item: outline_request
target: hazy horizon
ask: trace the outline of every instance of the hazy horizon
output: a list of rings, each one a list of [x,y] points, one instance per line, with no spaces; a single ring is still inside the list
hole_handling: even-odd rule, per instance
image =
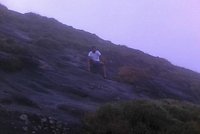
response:
[[[142,0],[138,1],[134,0],[116,1],[112,0],[108,1],[104,0],[64,0],[57,1],[55,0],[41,0],[43,1],[35,0],[0,0],[0,3],[6,6],[10,9],[21,13],[32,12],[40,14],[40,15],[54,18],[63,23],[74,27],[75,28],[84,30],[93,33],[106,40],[109,40],[114,43],[117,44],[125,45],[132,48],[141,50],[154,56],[165,58],[174,64],[180,66],[199,72],[200,72],[200,55],[199,51],[200,45],[200,1],[196,0],[159,0],[161,1],[153,0]]]

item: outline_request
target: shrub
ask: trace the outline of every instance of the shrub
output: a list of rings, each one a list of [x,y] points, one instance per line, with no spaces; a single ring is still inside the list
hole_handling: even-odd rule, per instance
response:
[[[88,134],[199,134],[200,132],[200,117],[199,119],[200,111],[200,107],[188,104],[184,104],[179,102],[171,101],[168,100],[160,102],[156,101],[145,101],[139,100],[141,101],[135,101],[117,104],[108,104],[102,107],[94,113],[87,115],[84,120],[84,132]]]
[[[149,72],[147,70],[139,68],[132,67],[126,66],[122,67],[119,70],[118,74],[118,78],[119,80],[124,82],[133,83],[145,80],[150,78]]]

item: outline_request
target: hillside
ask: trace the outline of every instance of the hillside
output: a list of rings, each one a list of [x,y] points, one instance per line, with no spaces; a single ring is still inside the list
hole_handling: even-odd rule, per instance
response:
[[[66,124],[61,123],[60,131],[75,133],[76,125],[80,123],[81,117],[88,111],[93,111],[100,106],[108,102],[116,102],[135,99],[172,99],[190,102],[200,104],[200,74],[184,68],[173,65],[166,60],[158,57],[154,57],[138,50],[132,49],[122,45],[116,45],[109,41],[106,41],[93,34],[80,30],[74,28],[61,23],[54,19],[41,16],[37,14],[31,13],[22,14],[9,10],[0,4],[0,83],[1,87],[0,98],[0,119],[8,121],[0,123],[2,127],[1,131],[5,133],[11,133],[15,130],[20,133],[30,131],[36,131],[33,127],[35,122],[43,123],[47,129],[39,133],[52,133],[51,129],[51,125],[60,122],[65,122]],[[109,79],[103,79],[100,75],[91,73],[87,71],[87,53],[94,44],[102,53],[105,60]],[[41,119],[50,121],[46,124],[42,121],[37,121]],[[11,130],[9,126],[13,126]]]

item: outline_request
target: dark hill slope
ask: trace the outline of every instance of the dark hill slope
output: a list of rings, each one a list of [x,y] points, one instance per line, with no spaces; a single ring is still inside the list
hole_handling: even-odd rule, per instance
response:
[[[0,6],[0,83],[1,87],[0,96],[0,109],[2,112],[6,111],[14,117],[19,116],[23,113],[29,116],[38,115],[45,118],[50,116],[57,120],[72,122],[78,122],[85,111],[91,111],[103,104],[107,102],[120,101],[140,98],[151,99],[157,99],[168,98],[189,101],[196,103],[200,103],[200,75],[192,71],[172,65],[171,63],[161,58],[151,56],[140,51],[123,46],[117,45],[104,40],[93,34],[67,26],[53,19],[44,17],[33,13],[22,14],[9,10],[3,6]],[[86,69],[87,54],[91,46],[96,45],[103,54],[108,70],[109,80],[103,79],[100,75],[89,73]],[[9,127],[4,124],[4,128]]]

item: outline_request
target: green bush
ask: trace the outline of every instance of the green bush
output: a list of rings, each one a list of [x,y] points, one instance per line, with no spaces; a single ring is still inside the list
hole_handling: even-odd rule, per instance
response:
[[[185,104],[178,102],[168,100],[159,102],[157,101],[145,101],[141,100],[139,101],[135,101],[117,104],[108,104],[102,107],[94,113],[87,115],[84,120],[84,132],[87,134],[200,134],[200,107],[189,104]]]

